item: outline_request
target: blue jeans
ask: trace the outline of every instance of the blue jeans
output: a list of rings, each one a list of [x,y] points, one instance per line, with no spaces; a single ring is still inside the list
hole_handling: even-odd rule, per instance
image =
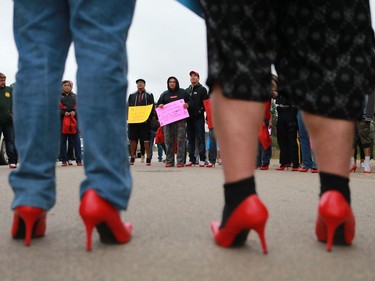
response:
[[[166,152],[166,148],[164,143],[159,143],[157,144],[158,152],[158,159],[159,161],[163,160],[163,150],[165,154]]]
[[[297,115],[297,119],[299,131],[299,136],[301,148],[302,160],[302,167],[305,168],[310,168],[316,169],[316,163],[313,161],[311,148],[310,143],[310,139],[302,118],[301,111],[298,111]]]
[[[67,153],[67,142],[68,140],[72,142],[74,148],[76,163],[81,163],[82,161],[81,145],[79,133],[77,133],[72,135],[65,134],[61,134],[60,143],[60,154],[61,160],[64,164],[65,163],[69,160]]]
[[[257,158],[256,163],[257,167],[264,166],[266,166],[270,164],[270,162],[272,155],[272,145],[267,149],[265,150],[259,140],[258,141],[258,147]],[[269,123],[270,121],[266,119],[264,119],[264,121],[267,129],[268,127],[269,129]]]
[[[209,154],[208,152],[209,162],[213,164],[217,163],[216,162],[217,154],[217,142],[216,138],[214,134],[214,129],[209,129],[209,141],[210,145],[209,146]]]
[[[17,164],[17,159],[18,159],[16,147],[15,148],[14,130],[13,123],[11,123],[7,125],[0,126],[0,134],[3,133],[5,144],[6,153],[8,158],[8,163],[11,164]]]
[[[9,180],[15,195],[11,208],[23,205],[38,207],[48,210],[55,204],[55,173],[60,127],[58,106],[61,90],[61,82],[68,50],[73,40],[78,67],[77,78],[77,94],[80,129],[85,141],[85,150],[84,157],[86,178],[80,185],[80,197],[88,189],[92,189],[118,209],[126,209],[131,191],[132,181],[128,164],[128,155],[126,143],[126,121],[127,59],[125,43],[134,12],[135,0],[108,0],[104,2],[100,0],[85,1],[81,0],[57,0],[53,1],[35,0],[14,0],[14,35],[19,54],[18,70],[14,95],[15,135],[21,166],[11,174]]]

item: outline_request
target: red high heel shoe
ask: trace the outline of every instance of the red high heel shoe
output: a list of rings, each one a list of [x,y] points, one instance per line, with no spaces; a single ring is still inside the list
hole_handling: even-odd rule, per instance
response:
[[[260,168],[260,170],[268,170],[269,169],[269,165],[271,164],[266,164],[268,165],[262,165]]]
[[[215,163],[209,163],[205,166],[208,168],[210,168],[215,167]]]
[[[264,231],[266,222],[268,218],[268,210],[258,197],[257,195],[251,195],[240,204],[233,212],[230,217],[226,222],[224,227],[220,228],[220,223],[214,220],[211,224],[211,229],[215,240],[217,244],[223,247],[228,247],[243,244],[246,240],[249,232],[252,228],[257,232],[260,239],[263,251],[266,255],[267,251],[267,248]]]
[[[132,224],[128,223],[123,223],[118,210],[112,206],[109,202],[100,197],[94,190],[90,189],[85,192],[82,198],[79,210],[79,212],[82,218],[86,228],[87,241],[86,246],[87,251],[91,251],[91,239],[93,228],[96,227],[102,243],[111,244],[120,244],[127,243],[131,238]]]
[[[284,165],[279,165],[281,166],[275,169],[278,171],[282,171],[286,169],[287,169],[287,171],[290,166],[290,164],[286,164]]]
[[[350,172],[348,173],[353,172],[355,173],[357,168],[357,166],[358,165],[354,164],[350,167],[349,171]]]
[[[331,251],[333,242],[340,244],[352,245],[351,244],[355,234],[355,221],[353,213],[350,206],[340,192],[333,190],[326,192],[321,196],[318,209],[318,216],[316,224],[316,234],[319,241],[323,242],[327,242],[327,251]],[[343,224],[343,233],[338,232],[339,228]],[[341,237],[338,236],[341,234]]]
[[[14,209],[14,217],[12,229],[11,234],[14,239],[25,239],[24,242],[25,246],[29,246],[31,243],[31,238],[35,238],[44,237],[46,230],[46,211],[40,208],[36,207],[20,206]]]

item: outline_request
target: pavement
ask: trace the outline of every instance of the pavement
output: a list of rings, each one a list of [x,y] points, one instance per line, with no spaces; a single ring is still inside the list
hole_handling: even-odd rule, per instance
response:
[[[10,171],[7,166],[0,166],[0,281],[57,280],[137,280],[174,281],[207,280],[211,281],[232,280],[236,281],[247,280],[311,280],[370,281],[375,279],[375,174],[364,174],[359,171],[351,175],[352,207],[356,217],[356,236],[351,247],[334,246],[332,252],[326,252],[324,244],[317,241],[314,231],[317,210],[319,178],[317,174],[275,170],[277,162],[273,161],[269,171],[256,171],[257,192],[267,206],[270,214],[266,229],[266,237],[269,251],[267,255],[263,254],[256,232],[251,231],[245,247],[227,249],[218,247],[212,240],[209,224],[212,219],[220,219],[223,204],[222,167],[209,168],[191,167],[166,169],[162,163],[154,163],[148,168],[137,159],[136,164],[131,167],[134,185],[128,211],[122,213],[124,220],[133,222],[134,228],[132,240],[126,245],[105,245],[100,243],[96,231],[93,237],[93,252],[86,252],[84,226],[78,214],[78,187],[84,176],[83,168],[78,166],[62,167],[57,162],[57,204],[48,213],[46,237],[39,239],[33,239],[30,247],[24,247],[23,241],[11,239],[12,212],[9,207],[13,196],[7,180]]]

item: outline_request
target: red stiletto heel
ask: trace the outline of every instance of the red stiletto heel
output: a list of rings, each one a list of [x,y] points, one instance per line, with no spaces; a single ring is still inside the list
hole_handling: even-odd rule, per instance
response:
[[[81,216],[85,225],[87,238],[86,243],[87,252],[91,250],[91,238],[94,227],[96,227],[102,243],[111,244],[123,244],[128,242],[131,238],[132,224],[128,223],[123,223],[118,210],[112,206],[109,202],[100,197],[94,190],[90,189],[85,192],[82,198],[79,210]]]
[[[354,172],[355,174],[357,167],[356,163],[355,165],[354,163],[352,167],[350,167],[349,172]]]
[[[208,168],[210,168],[215,167],[215,163],[209,163],[205,166]]]
[[[268,218],[268,210],[258,197],[257,195],[251,195],[240,204],[233,212],[230,217],[226,222],[224,227],[220,228],[219,229],[220,223],[214,220],[211,224],[211,229],[215,240],[217,244],[223,247],[228,247],[243,244],[246,240],[249,232],[252,228],[257,232],[260,239],[263,251],[266,255],[267,251],[267,248],[264,231],[266,222]]]
[[[45,235],[46,227],[46,211],[40,208],[36,207],[20,206],[14,209],[14,217],[12,229],[11,234],[14,239],[25,239],[24,242],[25,246],[29,246],[31,243],[31,238],[37,238],[41,237]]]
[[[327,242],[327,251],[331,251],[333,243],[351,245],[355,234],[355,219],[351,207],[340,192],[333,190],[326,192],[321,196],[318,209],[318,216],[316,224],[316,234],[319,241],[323,242]],[[339,233],[339,230],[342,224],[343,233]]]

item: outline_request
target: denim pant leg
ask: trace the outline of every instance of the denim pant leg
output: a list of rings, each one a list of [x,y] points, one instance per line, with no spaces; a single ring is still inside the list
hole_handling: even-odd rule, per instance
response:
[[[256,159],[256,167],[260,167],[262,163],[262,146],[260,141],[258,140],[257,154]]]
[[[64,164],[65,163],[68,161],[67,152],[67,141],[70,136],[70,135],[65,134],[61,134],[60,143],[60,154],[61,160]]]
[[[70,136],[73,142],[74,151],[76,160],[76,163],[81,163],[82,161],[82,157],[81,144],[79,132],[75,134]]]
[[[104,5],[102,0],[93,0],[88,3],[84,0],[70,0],[71,27],[78,67],[77,78],[77,88],[78,112],[81,132],[85,140],[85,149],[84,158],[86,179],[82,182],[80,192],[81,197],[89,189],[95,189],[101,197],[109,201],[118,209],[127,209],[132,186],[132,182],[128,160],[126,122],[126,93],[128,84],[127,79],[127,64],[126,41],[135,6],[135,0],[106,0]]]
[[[302,161],[302,167],[307,168],[315,168],[315,163],[314,165],[311,156],[311,150],[309,136],[304,124],[301,113],[301,111],[298,111],[297,118],[299,130],[299,135],[301,147]]]
[[[268,165],[272,156],[272,145],[270,145],[268,149],[264,150],[263,146],[260,144],[259,144],[261,152],[262,158],[261,156],[261,161],[263,165]],[[264,121],[267,129],[269,126],[269,120],[265,119]]]
[[[158,152],[158,160],[162,160],[163,158],[163,147],[161,143],[159,143],[157,144]]]
[[[210,141],[209,154],[209,162],[213,164],[217,163],[216,162],[217,154],[217,142],[214,133],[214,129],[209,129],[209,137]]]
[[[14,193],[14,199],[11,207],[14,208],[22,205],[38,207],[48,210],[55,204],[55,170],[58,151],[58,142],[60,134],[60,126],[58,104],[61,91],[61,82],[67,55],[71,41],[71,36],[69,28],[69,8],[67,2],[63,1],[25,0],[15,0],[14,5],[14,35],[19,54],[18,69],[13,97],[13,105],[15,136],[16,145],[21,165],[9,175],[9,181]]]
[[[11,164],[17,164],[18,157],[17,155],[16,146],[15,148],[14,132],[13,123],[11,123],[11,124],[3,126],[2,129],[4,137],[6,153],[8,157],[8,163]]]

